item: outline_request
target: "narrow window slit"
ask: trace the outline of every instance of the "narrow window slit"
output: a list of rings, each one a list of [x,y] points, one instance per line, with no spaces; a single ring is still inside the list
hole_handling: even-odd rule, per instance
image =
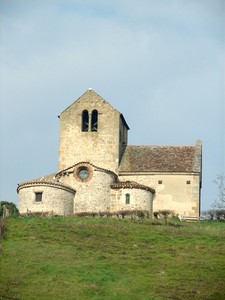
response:
[[[91,131],[93,131],[97,132],[98,128],[98,112],[97,110],[93,110],[92,112],[91,125]]]
[[[125,196],[125,202],[126,204],[130,204],[130,194],[127,193]]]
[[[89,127],[89,115],[87,110],[84,110],[82,113],[82,132],[87,132]]]

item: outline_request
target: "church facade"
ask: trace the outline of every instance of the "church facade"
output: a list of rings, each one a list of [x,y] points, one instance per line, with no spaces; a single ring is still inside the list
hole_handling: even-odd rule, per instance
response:
[[[25,214],[29,211],[35,213],[39,212],[52,213],[58,215],[70,215],[78,213],[105,212],[115,213],[122,210],[131,211],[140,210],[147,211],[152,215],[155,211],[165,209],[173,210],[178,216],[193,219],[198,219],[200,214],[200,206],[202,163],[202,144],[200,140],[196,141],[194,145],[188,146],[151,146],[128,145],[128,133],[129,127],[123,115],[115,109],[92,89],[88,89],[82,96],[60,114],[59,153],[58,171],[49,175],[18,184],[18,207],[21,214]]]

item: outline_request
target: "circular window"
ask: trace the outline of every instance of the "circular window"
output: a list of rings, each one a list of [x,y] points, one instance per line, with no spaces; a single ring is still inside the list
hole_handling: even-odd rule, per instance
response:
[[[92,166],[88,163],[80,163],[76,165],[74,169],[74,173],[73,173],[76,180],[82,182],[82,183],[86,183],[86,182],[90,181],[93,175],[93,170]]]
[[[80,168],[78,171],[78,177],[83,180],[87,179],[89,176],[89,172],[87,168]]]

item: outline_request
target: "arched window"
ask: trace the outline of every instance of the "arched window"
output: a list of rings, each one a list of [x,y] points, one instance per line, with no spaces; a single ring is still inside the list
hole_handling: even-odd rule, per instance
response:
[[[89,125],[89,115],[87,110],[84,110],[82,113],[82,132],[84,132],[88,131]]]
[[[92,112],[91,125],[91,131],[97,131],[98,129],[98,112],[97,110],[93,110]]]
[[[125,195],[125,202],[126,204],[130,204],[130,194],[128,193],[126,194]]]

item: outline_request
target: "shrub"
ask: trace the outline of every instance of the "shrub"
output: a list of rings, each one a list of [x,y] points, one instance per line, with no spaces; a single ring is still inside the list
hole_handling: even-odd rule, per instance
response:
[[[54,211],[50,211],[44,212],[43,211],[39,212],[31,211],[27,210],[27,212],[20,215],[23,216],[38,217],[50,217],[57,216],[52,212]]]
[[[202,212],[202,215],[204,219],[212,221],[224,221],[225,219],[225,209],[212,209]]]
[[[215,212],[215,210],[211,209],[213,210],[208,210],[208,215],[210,220],[214,220]]]
[[[78,212],[80,213],[75,213],[75,216],[80,217],[94,217],[98,215],[98,213],[94,212]]]
[[[219,209],[215,210],[215,219],[219,221],[225,220],[225,209]]]
[[[3,216],[4,207],[9,211],[9,215],[12,216],[18,216],[19,214],[19,212],[15,204],[11,202],[3,201],[1,201],[0,204],[0,216]]]
[[[174,216],[174,211],[172,210],[165,209],[163,210],[158,210],[157,212],[159,217],[164,219],[165,223],[166,225],[167,223],[168,218]]]
[[[117,215],[117,217],[122,217],[123,220],[125,217],[130,215],[131,213],[131,211],[129,210],[121,210],[116,213]]]
[[[108,211],[99,211],[98,215],[102,218],[105,217],[111,217],[112,215],[112,213]]]
[[[141,210],[138,210],[135,212],[138,218],[144,218],[145,216],[145,212]]]
[[[103,212],[99,211],[99,215],[101,218],[105,216],[105,212]]]
[[[106,214],[107,219],[108,218],[113,216],[113,214],[111,212],[107,211]]]
[[[172,215],[171,220],[175,222],[180,222],[181,221],[178,215],[179,214],[175,215]]]
[[[159,215],[159,213],[157,211],[153,213],[154,218],[158,219]]]

